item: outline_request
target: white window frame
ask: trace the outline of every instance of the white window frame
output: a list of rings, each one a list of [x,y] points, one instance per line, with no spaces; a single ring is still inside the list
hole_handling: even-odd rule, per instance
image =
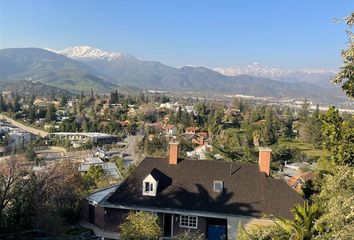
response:
[[[150,182],[144,182],[145,186],[144,187],[144,191],[148,193],[149,192],[153,192],[154,190],[154,184]],[[146,188],[147,184],[148,186],[148,191]]]
[[[222,192],[224,187],[223,181],[214,181],[213,184],[213,188],[214,192]],[[220,184],[221,186],[221,190],[216,189],[216,184]]]
[[[155,184],[151,182],[146,182],[148,181],[144,182],[143,183],[143,193],[147,195],[154,193]],[[146,188],[148,184],[148,189],[146,189]]]
[[[157,193],[158,181],[156,181],[150,174],[143,180],[142,185],[142,194],[145,196],[156,196]]]
[[[179,225],[181,228],[185,228],[196,229],[198,228],[198,216],[184,215],[180,215],[179,218]],[[195,226],[192,225],[191,219],[194,219],[195,217]],[[187,224],[182,223],[182,219],[183,217],[183,222],[187,222]]]

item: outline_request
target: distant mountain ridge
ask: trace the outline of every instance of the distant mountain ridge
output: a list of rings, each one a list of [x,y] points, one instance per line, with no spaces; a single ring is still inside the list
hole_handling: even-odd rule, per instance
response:
[[[0,64],[5,67],[0,68],[0,81],[19,80],[33,80],[73,91],[88,91],[92,88],[97,91],[109,91],[120,86],[131,86],[141,89],[197,92],[248,95],[260,97],[295,98],[307,98],[322,102],[342,101],[341,92],[332,89],[328,89],[310,82],[284,81],[278,81],[267,78],[246,75],[228,76],[205,67],[195,67],[187,66],[180,68],[171,67],[155,61],[143,61],[124,53],[115,52],[111,53],[98,49],[86,46],[81,46],[49,51],[36,48],[4,49],[0,50]]]
[[[5,81],[32,80],[37,81],[71,91],[79,90],[88,91],[92,88],[96,89],[98,91],[106,91],[117,86],[111,82],[100,77],[100,72],[95,70],[87,65],[83,63],[53,52],[38,48],[15,48],[11,49],[0,49],[0,80]]]
[[[272,67],[255,62],[251,64],[245,65],[237,65],[229,67],[217,67],[212,69],[222,74],[230,76],[247,75],[259,77],[268,78],[275,80],[290,82],[302,82],[302,81],[314,83],[330,85],[330,79],[335,75],[337,71],[332,69],[298,69],[294,70]]]

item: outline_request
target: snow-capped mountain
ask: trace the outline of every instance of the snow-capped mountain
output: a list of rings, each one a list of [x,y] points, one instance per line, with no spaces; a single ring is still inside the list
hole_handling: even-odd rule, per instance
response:
[[[115,60],[119,60],[123,59],[128,60],[136,60],[136,58],[132,56],[125,53],[117,52],[107,52],[97,48],[95,48],[88,46],[75,46],[73,47],[69,47],[63,50],[46,49],[53,52],[54,52],[58,54],[64,55],[70,58],[77,59],[102,59],[110,61]]]
[[[289,81],[287,82],[302,81],[317,83],[324,82],[329,83],[332,76],[335,75],[336,71],[331,69],[301,69],[293,70],[271,67],[258,63],[253,63],[246,65],[237,65],[229,67],[218,67],[213,69],[213,70],[225,75],[231,76],[246,75],[269,78],[274,80]]]
[[[108,53],[101,50],[87,47],[75,47],[56,52],[60,54],[37,48],[0,49],[1,66],[0,71],[0,81],[17,81],[25,79],[34,79],[45,84],[73,91],[88,91],[92,89],[103,92],[112,90],[120,86],[129,86],[145,89],[199,92],[208,93],[237,94],[261,97],[286,98],[306,98],[316,102],[342,102],[345,97],[339,89],[331,89],[322,84],[316,84],[305,82],[289,82],[289,80],[275,81],[268,78],[256,77],[247,75],[231,76],[224,75],[204,67],[188,67],[176,68],[154,61],[141,61],[132,57],[135,61],[127,61],[124,54]],[[311,73],[314,71],[304,71],[304,73]],[[263,68],[254,64],[254,67]],[[248,71],[243,73],[252,74]],[[315,76],[309,74],[306,76]]]

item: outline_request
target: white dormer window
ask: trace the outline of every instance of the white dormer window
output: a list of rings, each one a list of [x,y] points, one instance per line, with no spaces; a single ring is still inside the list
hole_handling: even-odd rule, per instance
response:
[[[142,193],[145,196],[156,196],[158,184],[158,181],[150,174],[143,180]]]
[[[223,190],[223,181],[214,181],[214,183],[213,188],[214,192],[222,192]]]
[[[154,184],[149,182],[145,182],[145,187],[144,191],[147,192],[153,192],[154,186]]]

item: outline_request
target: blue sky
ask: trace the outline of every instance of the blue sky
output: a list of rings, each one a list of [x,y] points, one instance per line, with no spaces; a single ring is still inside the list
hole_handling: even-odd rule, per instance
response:
[[[354,9],[354,0],[279,0],[217,0],[213,1],[203,0],[153,0],[139,1],[131,0],[121,1],[100,0],[0,0],[0,48],[19,47],[36,47],[62,49],[69,46],[88,45],[110,51],[123,51],[145,60],[155,60],[174,66],[192,65],[225,66],[258,62],[273,66],[291,68],[317,67],[324,68],[337,68],[340,64],[340,50],[344,49],[347,41],[344,24],[334,23],[333,19],[349,15]]]

